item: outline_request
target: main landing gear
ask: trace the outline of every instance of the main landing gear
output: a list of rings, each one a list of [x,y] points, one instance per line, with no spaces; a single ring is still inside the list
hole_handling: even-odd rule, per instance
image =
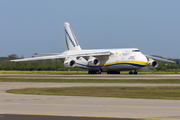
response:
[[[132,71],[132,69],[129,73],[130,74],[137,74],[139,73],[135,70],[133,73]]]

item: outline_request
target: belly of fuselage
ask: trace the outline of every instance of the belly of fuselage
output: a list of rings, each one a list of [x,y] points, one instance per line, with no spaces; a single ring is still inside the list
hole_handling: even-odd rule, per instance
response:
[[[123,71],[134,70],[142,68],[143,67],[137,66],[139,65],[125,64],[113,64],[115,65],[110,65],[101,67],[101,69],[103,72],[112,71]]]

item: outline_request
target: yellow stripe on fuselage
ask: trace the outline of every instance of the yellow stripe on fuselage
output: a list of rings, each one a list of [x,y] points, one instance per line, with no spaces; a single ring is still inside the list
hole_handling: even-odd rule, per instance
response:
[[[131,63],[143,65],[147,65],[148,63],[149,62],[141,61],[120,61],[116,62],[104,64],[99,65],[101,66],[104,66],[109,65],[121,63]]]

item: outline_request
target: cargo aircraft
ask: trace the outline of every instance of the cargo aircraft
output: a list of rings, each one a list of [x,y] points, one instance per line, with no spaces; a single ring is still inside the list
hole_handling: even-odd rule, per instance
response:
[[[70,28],[70,24],[66,22],[64,23],[65,33],[65,39],[66,43],[67,51],[66,51],[62,53],[39,54],[36,53],[36,55],[44,55],[40,57],[28,58],[23,59],[9,60],[8,62],[32,61],[40,60],[53,59],[59,59],[63,61],[64,62],[64,66],[69,67],[77,67],[85,69],[87,69],[89,74],[101,74],[101,72],[107,72],[107,74],[120,74],[120,71],[129,71],[129,74],[137,74],[137,69],[139,69],[146,66],[153,68],[157,67],[158,65],[157,61],[155,60],[158,60],[171,63],[175,63],[176,62],[165,59],[163,59],[156,57],[150,56],[142,54],[139,49],[135,48],[119,49],[100,49],[82,50],[73,32]]]

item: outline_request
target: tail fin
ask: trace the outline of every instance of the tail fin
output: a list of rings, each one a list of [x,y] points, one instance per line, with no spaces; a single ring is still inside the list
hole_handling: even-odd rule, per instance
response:
[[[75,36],[73,32],[72,32],[70,28],[70,24],[66,22],[64,23],[65,31],[65,37],[67,50],[81,50],[81,48],[79,44],[78,45],[78,41],[77,41]]]

